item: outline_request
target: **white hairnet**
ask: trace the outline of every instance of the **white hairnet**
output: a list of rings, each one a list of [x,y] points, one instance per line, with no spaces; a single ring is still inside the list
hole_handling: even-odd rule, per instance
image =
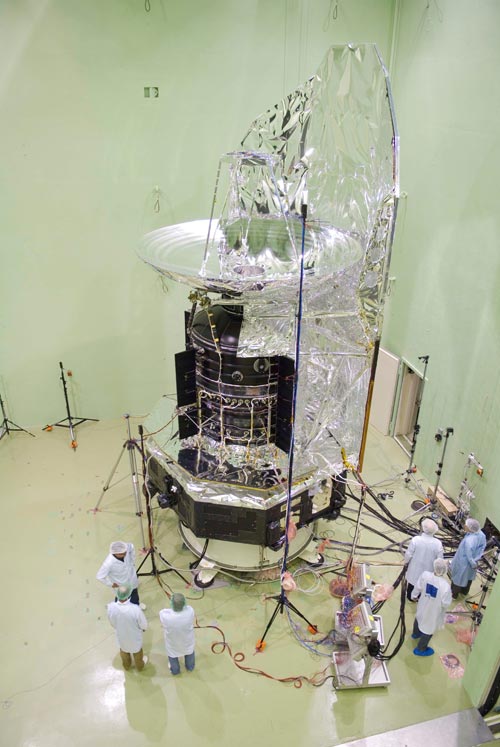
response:
[[[466,527],[473,533],[476,533],[480,531],[480,525],[478,521],[474,519],[470,518],[468,518],[465,523]]]
[[[438,558],[434,560],[433,568],[435,576],[442,576],[446,574],[447,570],[447,563],[444,559]]]
[[[109,552],[112,554],[117,554],[126,553],[128,549],[127,545],[125,542],[121,541],[115,541],[110,544]]]
[[[422,531],[426,534],[434,535],[438,530],[439,528],[436,522],[431,519],[427,519],[422,520],[421,527]]]

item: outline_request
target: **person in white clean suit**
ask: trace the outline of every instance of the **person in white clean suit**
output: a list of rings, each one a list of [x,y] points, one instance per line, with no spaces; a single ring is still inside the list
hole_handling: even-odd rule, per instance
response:
[[[140,605],[142,610],[147,609],[145,605],[140,603],[138,591],[138,579],[135,567],[135,549],[133,543],[126,543],[122,541],[115,541],[110,544],[109,553],[96,575],[97,580],[106,585],[115,589],[122,585],[132,587],[131,602],[133,604]]]
[[[406,577],[407,583],[407,599],[412,602],[412,592],[421,574],[425,571],[433,572],[433,564],[435,559],[439,558],[443,558],[443,546],[440,540],[434,537],[439,528],[436,522],[427,518],[422,521],[421,525],[422,533],[417,536],[412,538],[405,553],[405,561],[407,565]]]
[[[178,675],[180,671],[179,657],[184,656],[184,662],[186,670],[191,671],[195,668],[195,640],[194,627],[195,617],[193,608],[187,604],[184,595],[179,593],[174,593],[171,598],[171,608],[162,609],[159,614],[164,636],[166,650],[172,675]]]
[[[148,660],[143,654],[143,632],[147,630],[148,624],[143,612],[137,604],[132,604],[130,599],[132,591],[131,586],[119,585],[116,590],[117,600],[108,604],[108,619],[115,630],[124,669],[130,670],[133,658],[136,669],[141,672]]]
[[[452,600],[450,583],[444,577],[447,571],[447,562],[439,557],[434,562],[433,572],[423,571],[413,591],[414,599],[418,593],[419,597],[413,629],[412,638],[418,639],[418,643],[413,653],[418,656],[430,656],[434,654],[434,650],[428,645],[435,631],[444,626],[445,612]]]

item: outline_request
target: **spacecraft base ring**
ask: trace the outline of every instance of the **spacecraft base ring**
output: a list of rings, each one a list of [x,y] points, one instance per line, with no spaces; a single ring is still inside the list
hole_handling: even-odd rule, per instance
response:
[[[251,572],[260,571],[281,566],[283,551],[276,552],[267,547],[227,541],[211,539],[203,559],[221,569],[244,572]],[[300,555],[313,539],[314,533],[310,527],[303,527],[298,530],[296,537],[290,542],[288,559],[292,560]],[[179,522],[179,529],[183,542],[195,556],[201,557],[206,538],[198,537],[187,527]]]

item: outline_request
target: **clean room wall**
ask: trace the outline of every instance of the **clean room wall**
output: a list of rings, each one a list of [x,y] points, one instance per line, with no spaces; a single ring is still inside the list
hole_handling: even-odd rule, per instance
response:
[[[497,186],[500,167],[500,143],[497,130],[500,119],[499,44],[500,4],[494,0],[471,4],[464,0],[403,0],[396,5],[397,47],[392,83],[401,137],[401,190],[408,195],[401,200],[391,270],[396,279],[387,309],[382,344],[423,370],[417,356],[429,354],[428,378],[421,406],[421,426],[415,458],[417,465],[432,479],[443,450],[433,437],[439,427],[454,427],[446,451],[441,484],[452,496],[458,495],[467,456],[472,451],[484,466],[483,478],[468,473],[477,497],[471,511],[481,522],[487,516],[500,528],[500,503],[497,496],[500,477],[499,446],[500,397],[499,384],[500,344],[499,240],[500,232]],[[467,664],[463,683],[475,706],[483,703],[496,671],[500,588],[497,580]]]
[[[452,496],[458,495],[467,456],[472,451],[485,468],[481,479],[472,471],[468,474],[477,496],[471,511],[482,521],[487,515],[500,527],[500,512],[497,487],[500,480],[499,446],[500,394],[499,387],[500,331],[498,174],[500,170],[500,143],[497,130],[500,119],[500,47],[497,42],[500,25],[500,3],[483,1],[472,5],[464,0],[402,0],[397,6],[399,13],[396,62],[392,82],[401,139],[401,190],[408,196],[401,198],[390,274],[396,277],[385,318],[383,346],[423,370],[417,356],[430,355],[420,415],[421,427],[415,457],[416,463],[432,481],[444,447],[433,438],[439,428],[453,427],[454,433],[448,440],[440,485]]]
[[[331,43],[376,41],[385,60],[389,59],[393,16],[393,0],[358,0],[346,3],[323,0],[221,0],[181,2],[150,0],[150,13],[142,0],[4,0],[0,7],[0,140],[3,181],[1,209],[2,236],[0,385],[11,419],[25,427],[55,422],[66,416],[58,361],[73,372],[67,383],[73,416],[104,418],[128,412],[144,415],[163,393],[174,391],[173,354],[183,347],[183,310],[187,304],[187,289],[169,282],[166,294],[158,277],[134,255],[141,234],[154,227],[208,216],[219,155],[236,147],[253,119],[313,73]],[[159,99],[144,98],[144,86],[159,86]],[[154,211],[158,186],[159,212]]]

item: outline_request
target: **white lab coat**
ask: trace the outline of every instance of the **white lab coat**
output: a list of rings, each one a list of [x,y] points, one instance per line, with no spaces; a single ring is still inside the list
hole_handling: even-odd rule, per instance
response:
[[[111,624],[115,629],[119,648],[123,651],[131,654],[136,653],[142,649],[143,639],[143,631],[147,630],[148,624],[143,612],[138,605],[133,604],[128,600],[124,602],[112,602],[108,604],[108,617]]]
[[[451,589],[449,582],[443,576],[436,576],[433,572],[424,571],[418,580],[412,595],[420,592],[420,597],[418,601],[416,616],[419,629],[423,634],[431,635],[437,630],[444,626],[445,612],[452,600]]]
[[[138,587],[138,578],[135,569],[135,551],[133,543],[127,543],[127,552],[123,561],[116,558],[110,553],[106,558],[96,575],[97,580],[108,586],[112,587],[114,582],[118,585],[130,585],[133,589]]]
[[[166,608],[161,610],[159,614],[160,620],[163,630],[166,649],[168,656],[174,658],[193,653],[195,645],[194,623],[195,617],[193,608],[187,605],[179,612]]]
[[[408,565],[406,576],[407,582],[415,586],[421,574],[425,571],[432,572],[434,560],[438,558],[443,558],[443,547],[441,541],[433,536],[424,533],[411,539],[405,555],[405,561]]]

